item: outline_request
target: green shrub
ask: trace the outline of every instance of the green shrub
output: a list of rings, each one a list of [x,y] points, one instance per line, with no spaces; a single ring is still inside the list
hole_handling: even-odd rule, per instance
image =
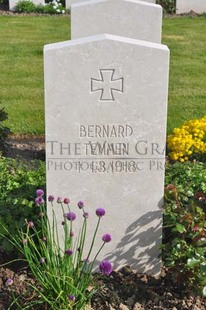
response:
[[[40,4],[38,5],[36,5],[35,8],[35,12],[37,13],[44,14],[45,12],[45,10],[44,5]]]
[[[190,197],[194,196],[196,192],[201,191],[206,193],[206,163],[198,162],[189,162],[181,163],[177,162],[174,164],[168,164],[166,167],[165,185],[172,184],[176,186],[182,191],[186,194],[186,197]]]
[[[32,13],[32,12],[36,13],[53,14],[63,14],[65,13],[65,9],[60,1],[61,0],[55,0],[48,2],[50,3],[36,5],[32,2],[29,0],[21,0],[17,3],[16,10],[16,11],[21,13],[23,12],[28,13]]]
[[[168,166],[166,176],[165,202],[164,217],[164,221],[162,253],[163,257],[164,265],[169,268],[178,285],[182,286],[186,289],[192,289],[200,293],[206,294],[206,165],[202,163],[180,163]]]
[[[9,5],[9,0],[0,0],[0,5],[3,4],[10,6]]]
[[[38,161],[33,161],[29,163],[24,162],[16,160],[0,157],[0,233],[4,234],[5,232],[3,226],[9,230],[10,234],[15,236],[18,229],[22,228],[25,224],[25,219],[32,220],[33,216],[38,214],[38,209],[32,208],[34,204],[33,199],[33,194],[35,190],[39,187],[45,188],[45,163]],[[14,249],[8,241],[0,235],[1,251],[12,252]]]
[[[30,13],[35,11],[35,5],[32,1],[28,0],[21,0],[17,3],[16,7],[16,11],[22,13]]]
[[[59,0],[57,1],[53,0],[55,1],[50,2],[43,6],[42,5],[43,9],[43,13],[48,14],[60,14],[65,13],[65,9],[64,8],[60,2]],[[38,11],[38,8],[41,6],[37,6],[36,10]]]
[[[176,10],[176,0],[157,0],[157,4],[159,4],[163,7],[164,13],[170,14],[174,14]]]

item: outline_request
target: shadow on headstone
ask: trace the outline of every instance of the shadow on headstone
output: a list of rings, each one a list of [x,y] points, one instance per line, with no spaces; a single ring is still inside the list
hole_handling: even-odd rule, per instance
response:
[[[128,257],[130,261],[129,263],[130,267],[140,273],[155,274],[159,272],[161,263],[159,259],[157,261],[157,257],[159,253],[159,247],[161,244],[161,237],[162,225],[161,227],[162,210],[156,211],[151,211],[142,216],[136,220],[126,229],[124,237],[120,241],[113,252],[106,255],[106,259],[113,261],[113,265],[114,269],[118,269],[119,265],[127,265]],[[128,250],[125,250],[125,245],[127,245]],[[157,222],[156,226],[151,223]],[[140,254],[135,254],[137,250]]]

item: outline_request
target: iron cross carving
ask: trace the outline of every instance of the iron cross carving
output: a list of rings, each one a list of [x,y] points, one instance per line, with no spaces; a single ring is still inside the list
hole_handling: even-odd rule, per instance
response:
[[[115,70],[116,69],[99,69],[100,79],[97,79],[91,78],[91,92],[100,92],[100,101],[115,101],[114,94],[114,92],[122,92],[123,94],[123,78],[114,79],[116,78],[114,78]]]

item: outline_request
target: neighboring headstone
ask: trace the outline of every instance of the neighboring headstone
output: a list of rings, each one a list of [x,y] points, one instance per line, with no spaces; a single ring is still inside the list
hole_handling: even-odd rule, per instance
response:
[[[187,13],[191,11],[193,11],[200,14],[206,12],[206,0],[176,0],[176,13],[178,14]]]
[[[21,0],[9,0],[9,10],[11,11],[15,11],[15,10],[17,3]],[[46,2],[43,0],[30,0],[36,5],[43,4]]]
[[[95,0],[88,2],[83,2],[72,5],[71,16],[72,23],[71,32],[71,38],[73,39],[85,36],[95,35],[102,33],[107,33],[142,40],[158,43],[161,43],[162,15],[162,7],[159,5],[149,3],[135,0]]]
[[[95,0],[70,0],[72,5],[74,3],[85,2],[92,2]],[[140,0],[143,2],[156,3],[156,0]],[[116,2],[121,0],[115,0]],[[113,0],[109,0],[107,1],[111,1]],[[98,0],[101,1],[103,0]],[[132,1],[134,2],[135,0]]]
[[[71,5],[72,4],[82,2],[89,2],[94,0],[66,0],[65,5],[67,9],[70,9]],[[156,3],[156,0],[141,0],[141,1],[153,3]],[[115,0],[117,1],[119,0]]]
[[[66,9],[70,9],[71,7],[72,0],[65,0],[65,7]]]
[[[161,263],[159,256],[162,230],[162,206],[164,183],[164,173],[167,102],[168,84],[169,52],[166,46],[158,44],[105,34],[83,38],[45,46],[45,60],[46,147],[47,181],[47,194],[70,198],[73,211],[77,208],[76,203],[80,200],[85,200],[89,214],[89,220],[87,240],[91,241],[97,219],[95,209],[100,207],[106,209],[106,216],[99,230],[95,247],[96,251],[101,244],[101,237],[103,233],[110,233],[112,237],[112,242],[106,245],[99,259],[106,258],[114,263],[114,268],[119,268],[125,265],[130,265],[133,269],[150,274],[159,274]],[[61,212],[58,205],[55,210],[60,227],[62,221]],[[73,223],[73,230],[77,231],[79,219]],[[82,217],[80,212],[78,218]]]

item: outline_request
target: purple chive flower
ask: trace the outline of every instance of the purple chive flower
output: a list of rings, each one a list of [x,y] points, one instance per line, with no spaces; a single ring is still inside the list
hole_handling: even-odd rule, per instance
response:
[[[48,241],[47,240],[47,239],[44,235],[42,238],[43,243],[44,242]]]
[[[65,252],[65,255],[66,253],[69,257],[70,256],[74,253],[73,252],[71,249],[67,249]]]
[[[14,279],[9,278],[7,279],[5,284],[8,286],[12,285],[14,281],[12,280]]]
[[[69,212],[65,214],[65,217],[68,219],[66,220],[73,221],[77,218],[76,217],[75,213],[71,212]]]
[[[53,197],[55,196],[49,195],[48,200],[49,202],[53,202],[55,198]]]
[[[111,235],[109,234],[105,234],[102,236],[102,240],[106,243],[109,243],[112,239]]]
[[[83,215],[84,218],[88,218],[89,217],[89,213],[88,212],[84,212]]]
[[[33,228],[34,227],[34,223],[31,221],[30,220],[27,224],[29,228]]]
[[[44,191],[41,189],[37,189],[36,194],[38,197],[42,197],[44,195]]]
[[[45,259],[44,258],[40,258],[40,263],[43,264],[45,263]]]
[[[65,204],[69,204],[70,203],[70,199],[69,198],[65,198],[64,201]]]
[[[70,302],[71,301],[75,301],[75,297],[72,293],[69,297]]]
[[[57,199],[57,203],[62,203],[63,201],[62,197],[58,197]]]
[[[99,266],[99,268],[102,273],[102,274],[106,275],[110,275],[112,271],[112,265],[109,261],[105,260],[101,262]]]
[[[96,209],[96,215],[99,217],[101,217],[105,215],[105,210],[103,208],[100,208]]]
[[[44,200],[42,196],[38,196],[35,200],[36,205],[39,205],[44,204]]]
[[[77,205],[78,205],[79,209],[85,208],[84,207],[84,202],[83,201],[79,201]]]

